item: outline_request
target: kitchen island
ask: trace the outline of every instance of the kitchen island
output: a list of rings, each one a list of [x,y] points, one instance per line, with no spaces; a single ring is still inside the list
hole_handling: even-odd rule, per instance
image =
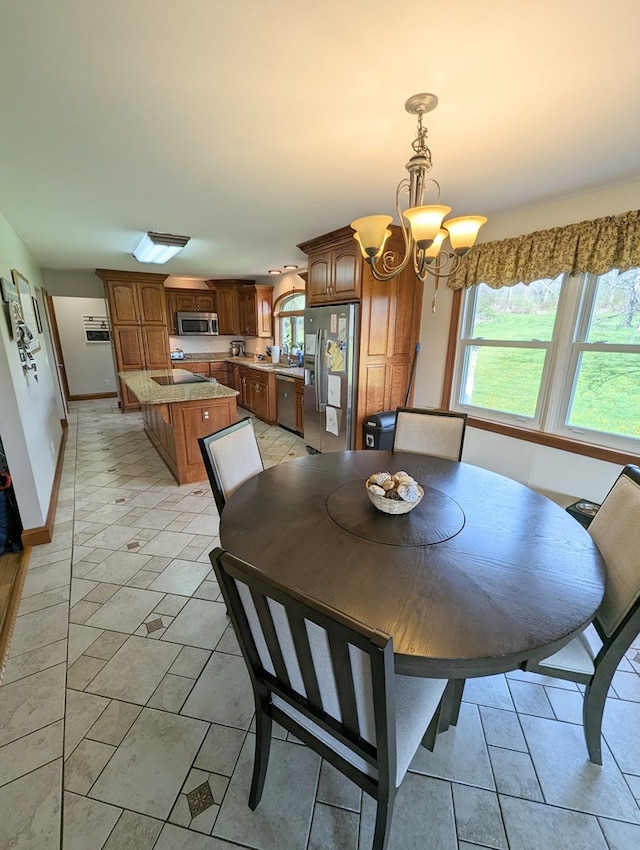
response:
[[[150,440],[179,484],[186,484],[208,479],[197,440],[237,421],[237,391],[219,383],[196,379],[189,371],[180,369],[140,370],[118,372],[119,379],[140,401],[145,430]]]

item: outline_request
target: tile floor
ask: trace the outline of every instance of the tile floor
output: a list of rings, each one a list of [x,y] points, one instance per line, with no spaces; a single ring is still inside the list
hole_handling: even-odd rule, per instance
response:
[[[33,550],[0,699],[0,847],[21,850],[223,850],[242,847],[264,850],[368,850],[372,838],[372,801],[298,742],[276,732],[263,800],[254,814],[247,805],[253,746],[251,689],[207,556],[217,540],[218,518],[207,482],[178,487],[144,436],[138,415],[122,415],[107,402],[73,404],[53,542]],[[489,847],[498,850],[626,850],[640,845],[640,647],[639,640],[618,669],[605,714],[603,768],[588,762],[581,729],[581,694],[575,685],[516,673],[468,682],[458,726],[439,736],[434,753],[419,751],[397,799],[389,850],[469,850]],[[284,431],[257,423],[262,451],[267,466],[305,454],[303,442]]]

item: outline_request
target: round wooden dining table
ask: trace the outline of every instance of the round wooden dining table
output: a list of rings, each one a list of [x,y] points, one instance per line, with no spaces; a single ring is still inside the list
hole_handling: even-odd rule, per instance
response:
[[[227,502],[221,516],[220,535],[222,547],[270,577],[393,637],[396,671],[402,674],[462,679],[514,670],[527,660],[536,660],[554,653],[590,623],[603,597],[605,570],[601,555],[587,531],[557,504],[516,481],[476,466],[423,455],[362,450],[311,455],[271,467],[243,484]],[[376,471],[407,472],[424,487],[424,497],[411,512],[401,515],[384,514],[370,503],[365,488],[366,478]]]

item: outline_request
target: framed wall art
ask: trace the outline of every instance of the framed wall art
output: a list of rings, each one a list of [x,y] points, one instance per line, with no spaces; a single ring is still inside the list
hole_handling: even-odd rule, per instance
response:
[[[39,334],[42,334],[43,330],[42,321],[40,313],[37,299],[35,295],[33,295],[32,298],[33,309],[36,322],[36,328]]]
[[[0,289],[2,300],[7,303],[13,300],[19,300],[19,297],[17,287],[14,281],[6,278],[0,277]]]
[[[13,279],[18,291],[22,313],[23,320],[32,336],[29,345],[29,351],[33,353],[39,350],[41,346],[39,333],[38,318],[34,308],[34,294],[28,280],[17,270],[13,269],[12,274]]]

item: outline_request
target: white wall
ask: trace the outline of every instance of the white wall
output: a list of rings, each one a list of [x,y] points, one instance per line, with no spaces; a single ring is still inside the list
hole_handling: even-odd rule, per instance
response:
[[[60,418],[61,404],[57,382],[52,367],[48,335],[44,333],[41,338],[41,349],[33,354],[38,367],[38,379],[23,373],[16,344],[10,337],[5,310],[3,306],[0,313],[0,431],[13,480],[14,489],[24,529],[39,528],[45,525],[62,434]],[[0,276],[11,279],[11,269],[16,268],[30,283],[39,302],[41,315],[44,316],[41,290],[42,280],[40,272],[23,243],[0,213]]]
[[[622,467],[614,464],[468,427],[465,442],[464,460],[507,475],[530,486],[549,491],[586,497],[600,502]],[[615,215],[640,208],[640,180],[626,184],[528,209],[493,217],[481,231],[481,243],[610,215]],[[434,284],[428,280],[425,286],[421,327],[421,350],[416,368],[415,406],[440,407],[453,292],[441,284],[437,298],[435,315],[430,311]]]
[[[83,321],[83,315],[107,317],[107,306],[104,298],[90,298],[53,296],[54,309],[59,332],[69,392],[71,396],[86,395],[94,395],[117,392],[117,387],[111,343],[88,343],[85,337]]]
[[[42,273],[44,285],[49,295],[54,296],[64,296],[71,297],[76,296],[90,298],[105,298],[104,282],[96,276],[93,270],[56,270],[44,269]]]

